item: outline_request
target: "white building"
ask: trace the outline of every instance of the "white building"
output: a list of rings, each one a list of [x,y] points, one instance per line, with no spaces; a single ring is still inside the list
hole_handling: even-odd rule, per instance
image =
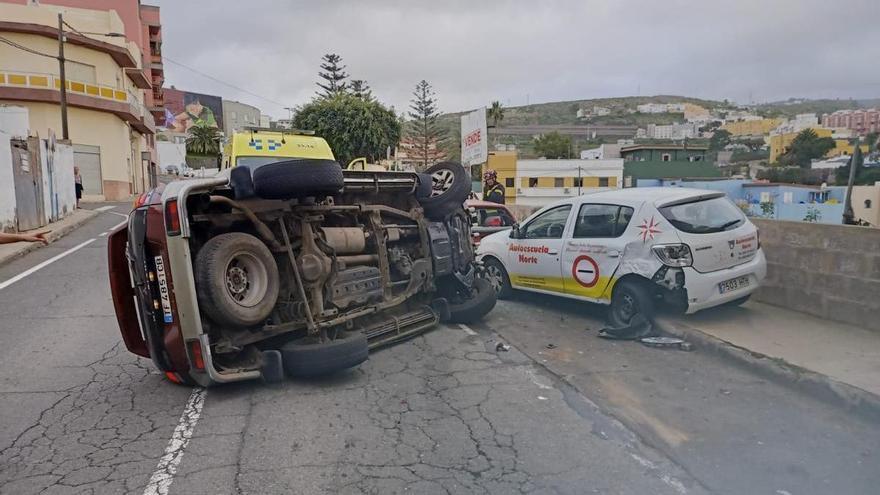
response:
[[[661,125],[649,124],[646,131],[647,137],[655,139],[663,139],[678,140],[688,138],[693,138],[697,135],[698,129],[696,123],[687,123],[683,124],[677,124]]]
[[[819,121],[817,115],[814,113],[807,113],[803,114],[798,114],[793,118],[781,124],[771,132],[771,135],[782,134],[796,133],[808,128],[815,128],[819,126]]]
[[[623,145],[633,145],[632,140],[620,140],[624,143],[610,144],[603,144],[596,148],[580,151],[580,158],[583,160],[595,160],[620,158],[620,150]]]
[[[260,125],[261,111],[257,108],[240,102],[222,99],[224,130],[226,135],[230,135],[247,127],[256,127]]]
[[[583,194],[623,187],[623,159],[607,159],[582,160],[574,159],[546,160],[517,160],[515,185],[517,205],[543,206],[558,200]]]
[[[671,103],[667,104],[661,103],[648,103],[646,104],[637,105],[637,113],[644,113],[652,114],[659,113],[685,113],[685,104],[681,103]]]

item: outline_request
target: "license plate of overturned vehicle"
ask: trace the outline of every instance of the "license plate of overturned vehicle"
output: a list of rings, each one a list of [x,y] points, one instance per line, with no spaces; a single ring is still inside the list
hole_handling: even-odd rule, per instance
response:
[[[207,385],[253,379],[280,380],[284,375],[313,377],[357,366],[368,358],[369,350],[413,337],[443,321],[464,323],[480,319],[495,306],[495,293],[484,279],[477,277],[468,211],[462,206],[471,189],[470,175],[460,164],[445,162],[432,166],[423,173],[342,170],[322,138],[307,136],[292,136],[327,152],[327,158],[289,159],[256,167],[229,167],[213,178],[173,182],[139,197],[127,223],[110,234],[109,255],[111,289],[122,337],[129,351],[152,360],[168,379],[176,383]]]
[[[724,281],[719,284],[720,293],[724,294],[725,293],[734,291],[749,286],[749,276],[742,276],[736,278]]]

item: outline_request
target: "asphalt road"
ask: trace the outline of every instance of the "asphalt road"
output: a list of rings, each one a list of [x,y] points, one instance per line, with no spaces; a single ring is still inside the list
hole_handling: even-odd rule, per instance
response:
[[[586,398],[514,348],[507,352],[495,352],[496,337],[487,326],[477,333],[467,328],[442,326],[421,337],[376,353],[361,368],[319,381],[292,381],[270,386],[255,382],[202,391],[171,385],[148,362],[127,353],[121,343],[112,309],[106,273],[106,230],[121,221],[127,205],[102,214],[58,242],[0,268],[0,493],[305,493],[577,493],[656,494],[706,493],[697,479]]]

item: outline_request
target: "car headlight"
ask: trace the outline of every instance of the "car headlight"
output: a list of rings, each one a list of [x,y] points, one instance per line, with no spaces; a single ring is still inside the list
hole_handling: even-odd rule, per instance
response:
[[[663,245],[655,245],[652,249],[655,254],[664,265],[675,267],[684,267],[693,265],[693,257],[689,246],[685,244],[665,244]]]

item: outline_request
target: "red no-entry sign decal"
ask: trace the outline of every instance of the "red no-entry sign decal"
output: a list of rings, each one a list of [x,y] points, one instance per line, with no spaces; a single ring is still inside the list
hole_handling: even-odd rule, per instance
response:
[[[588,288],[595,286],[597,284],[599,277],[599,267],[595,260],[589,256],[581,255],[574,260],[572,267],[572,277],[582,286]]]

